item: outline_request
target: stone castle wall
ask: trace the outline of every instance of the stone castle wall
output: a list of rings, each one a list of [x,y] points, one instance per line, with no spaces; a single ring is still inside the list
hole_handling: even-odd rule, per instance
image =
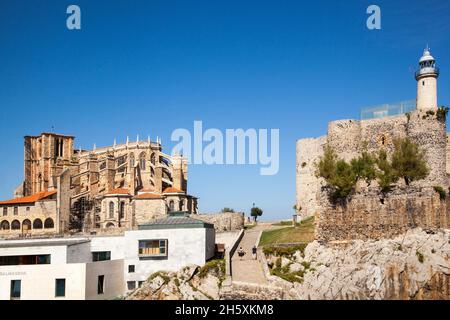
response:
[[[226,212],[228,213],[205,214],[197,215],[191,217],[205,222],[214,224],[214,227],[217,232],[234,231],[243,229],[245,220],[243,213],[237,213]]]
[[[362,151],[375,152],[384,148],[389,154],[394,148],[394,139],[408,137],[420,146],[425,152],[430,174],[423,180],[412,183],[417,187],[448,186],[447,168],[448,164],[447,159],[450,159],[450,150],[447,146],[446,125],[433,116],[420,111],[415,111],[408,114],[392,117],[359,121],[353,120],[342,120],[329,123],[327,136],[315,139],[302,139],[297,142],[297,207],[301,209],[298,214],[303,217],[311,216],[323,209],[320,198],[321,186],[323,186],[323,179],[318,179],[315,175],[315,165],[322,154],[323,147],[326,143],[333,148],[339,157],[348,161],[360,155]]]
[[[361,194],[353,196],[345,205],[327,205],[316,218],[316,239],[323,242],[351,240],[358,239],[364,240],[373,239],[391,238],[404,233],[408,230],[420,227],[425,230],[429,230],[450,227],[450,199],[441,200],[439,194],[432,188],[412,188],[408,190],[399,190],[387,197],[383,197],[377,194]]]

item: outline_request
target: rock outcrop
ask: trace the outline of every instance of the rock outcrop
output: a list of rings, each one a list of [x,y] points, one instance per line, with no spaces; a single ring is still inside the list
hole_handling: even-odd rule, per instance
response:
[[[287,288],[291,299],[402,299],[450,299],[450,230],[426,231],[419,229],[415,229],[393,239],[386,239],[375,241],[365,241],[357,240],[349,242],[331,243],[323,245],[316,241],[308,245],[304,251],[289,255],[290,262],[282,261],[287,272],[302,270],[302,278],[289,284],[292,288]],[[267,258],[269,265],[275,258],[270,254]]]

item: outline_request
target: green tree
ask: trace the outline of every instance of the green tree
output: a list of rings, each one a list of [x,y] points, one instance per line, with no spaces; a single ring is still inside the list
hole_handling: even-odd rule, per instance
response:
[[[408,138],[404,139],[395,139],[394,144],[395,148],[391,160],[392,167],[397,177],[405,179],[404,180],[407,186],[413,181],[424,179],[429,173],[425,158],[425,152],[419,148],[420,147]]]
[[[324,155],[321,157],[317,167],[316,175],[323,178],[328,181],[330,179],[335,175],[336,169],[336,163],[338,159],[337,155],[334,151],[330,146],[326,145],[324,148]]]
[[[256,207],[252,207],[251,210],[251,215],[254,219],[255,223],[256,222],[258,217],[261,216],[262,216],[263,212],[260,208]]]
[[[397,182],[399,178],[396,174],[388,158],[387,152],[384,150],[380,150],[377,155],[375,160],[379,170],[376,172],[376,176],[377,180],[382,192],[388,192],[393,188],[393,184]]]
[[[376,177],[375,160],[373,156],[366,151],[364,151],[359,157],[351,160],[351,165],[357,180],[364,179],[369,186],[372,180],[373,181]]]
[[[226,207],[222,209],[221,212],[222,213],[233,213],[235,212],[234,209]]]

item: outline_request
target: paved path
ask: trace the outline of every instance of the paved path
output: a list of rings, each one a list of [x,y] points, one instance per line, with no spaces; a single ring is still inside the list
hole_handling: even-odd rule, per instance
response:
[[[232,258],[232,281],[251,283],[256,284],[267,285],[268,283],[265,277],[260,260],[253,260],[251,248],[255,245],[261,231],[272,227],[269,225],[260,224],[253,228],[247,230],[238,246],[236,251]],[[237,252],[241,246],[246,253],[242,260],[239,257]]]

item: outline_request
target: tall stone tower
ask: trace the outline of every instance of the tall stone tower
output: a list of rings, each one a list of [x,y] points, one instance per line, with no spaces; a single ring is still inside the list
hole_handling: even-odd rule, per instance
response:
[[[24,171],[24,184],[23,195],[28,196],[43,191],[56,188],[56,177],[68,166],[72,164],[74,137],[51,133],[43,133],[38,136],[24,136],[25,156]]]
[[[415,74],[415,77],[417,81],[417,109],[421,111],[434,110],[438,110],[437,97],[437,79],[439,75],[439,70],[436,66],[436,62],[430,52],[429,48],[426,48],[419,62],[420,67]]]

